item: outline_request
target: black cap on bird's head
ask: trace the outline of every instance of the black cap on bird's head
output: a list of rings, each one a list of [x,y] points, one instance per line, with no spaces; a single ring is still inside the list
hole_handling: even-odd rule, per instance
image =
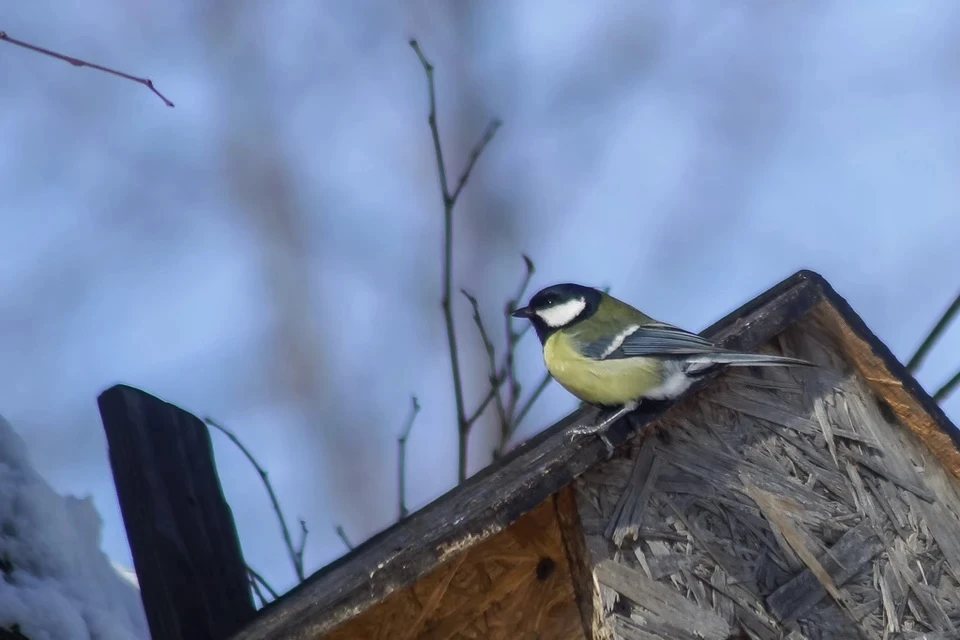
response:
[[[596,312],[603,295],[598,289],[571,283],[561,283],[542,289],[533,296],[526,307],[519,308],[511,312],[511,316],[530,319],[539,337],[542,342],[553,332],[586,319]]]

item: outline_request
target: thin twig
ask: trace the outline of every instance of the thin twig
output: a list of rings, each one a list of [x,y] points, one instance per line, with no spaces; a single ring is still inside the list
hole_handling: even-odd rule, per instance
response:
[[[429,104],[428,122],[432,136],[444,209],[444,244],[442,305],[452,371],[458,426],[458,482],[462,482],[466,476],[466,448],[468,429],[465,412],[456,336],[451,304],[452,274],[452,220],[453,202],[449,193],[437,122],[433,66],[425,57],[416,40],[411,40],[410,44],[416,53],[425,71],[428,86]]]
[[[505,319],[505,331],[507,346],[505,369],[508,386],[508,413],[512,418],[515,414],[521,391],[521,386],[515,375],[514,349],[522,334],[514,330],[512,311],[520,305],[534,273],[535,269],[533,262],[527,255],[522,255],[527,270],[516,295],[507,304],[504,315]],[[503,444],[510,436],[505,429],[500,436]],[[512,421],[514,430],[519,419]],[[526,323],[525,328],[529,328],[530,324]]]
[[[458,182],[458,184],[452,195],[451,200],[455,203],[466,184],[470,174],[483,151],[492,139],[498,129],[502,126],[502,122],[497,119],[493,119],[487,126],[480,140],[471,152],[468,163]]]
[[[487,332],[481,318],[477,299],[466,291],[460,290],[473,307],[473,317],[488,357],[490,390],[475,412],[467,418],[470,425],[479,417],[490,401],[496,402],[497,412],[500,424],[500,440],[494,450],[494,458],[502,456],[504,447],[519,427],[520,423],[553,378],[548,373],[543,377],[528,400],[518,410],[521,386],[515,375],[514,364],[515,348],[520,339],[531,325],[527,323],[521,331],[514,330],[510,313],[520,304],[535,270],[534,263],[524,254],[526,273],[514,297],[507,301],[505,308],[505,316],[506,352],[503,364],[497,369],[494,345]],[[500,392],[500,387],[504,382],[508,382],[508,402],[504,405]]]
[[[305,578],[302,561],[302,546],[299,554],[293,543],[289,528],[277,496],[269,479],[267,471],[263,468],[252,454],[233,432],[209,417],[205,417],[204,422],[222,433],[238,447],[258,473],[266,489],[273,508],[280,523],[282,535],[297,577],[301,583]],[[303,528],[303,537],[305,543],[306,528],[304,523]]]
[[[303,558],[308,531],[305,520],[301,518],[299,521],[301,528],[301,535],[298,546],[295,551],[296,559],[297,557],[298,566],[303,567]]]
[[[349,550],[353,550],[354,546],[347,536],[344,529],[342,525],[336,525],[335,531],[338,536],[344,544]]]
[[[499,392],[499,385],[496,384],[497,370],[495,348],[484,326],[481,318],[477,299],[465,290],[461,289],[461,293],[467,298],[473,308],[473,318],[481,338],[488,360],[489,371],[488,376],[491,387],[494,391],[493,397],[501,427],[501,433],[505,433],[509,430],[510,420]]]
[[[506,381],[506,364],[504,363],[498,371],[494,385],[488,390],[487,394],[474,411],[468,417],[467,422],[471,425],[480,417],[486,408],[493,399],[497,389]],[[516,334],[517,338],[517,342],[525,335],[527,331],[532,325],[529,324],[524,327]]]
[[[272,599],[276,600],[279,596],[276,590],[274,590],[270,584],[263,578],[263,576],[253,569],[248,566],[247,569],[249,576],[253,582],[259,583],[264,588],[268,591]]]
[[[262,591],[261,591],[259,583],[252,577],[254,576],[248,574],[248,581],[251,588],[254,594],[258,599],[260,603],[258,608],[264,607],[267,603],[267,601]]]
[[[960,312],[960,292],[956,297],[920,345],[915,354],[911,357],[906,366],[907,370],[912,373],[915,373],[927,354],[955,316]]]
[[[0,40],[61,60],[77,67],[86,67],[139,83],[145,86],[161,99],[167,107],[175,107],[174,103],[158,91],[150,79],[131,75],[121,71],[62,54],[45,48],[12,38],[4,31],[0,31]]]
[[[934,393],[932,397],[934,401],[939,403],[946,399],[960,383],[960,371],[959,371]]]
[[[514,375],[509,370],[513,365],[513,349],[531,327],[531,323],[525,323],[520,331],[513,332],[510,313],[518,306],[521,301],[535,269],[532,261],[528,256],[523,255],[524,260],[527,270],[515,297],[509,300],[505,306],[505,312],[508,326],[507,331],[508,337],[505,361],[496,372],[496,376],[491,381],[491,387],[474,412],[469,415],[467,421],[472,425],[480,416],[499,391],[500,386]]]
[[[515,433],[523,419],[526,417],[533,405],[552,380],[552,376],[547,372],[541,380],[531,395],[522,406],[513,423],[511,431],[508,435],[509,438]]]
[[[444,209],[444,241],[442,306],[445,322],[448,345],[450,355],[458,424],[458,482],[465,480],[467,467],[467,446],[471,424],[468,420],[465,409],[451,297],[452,286],[453,214],[454,206],[478,159],[500,125],[499,121],[495,120],[488,125],[482,137],[471,153],[469,162],[458,182],[456,189],[452,194],[449,189],[437,121],[434,75],[434,67],[427,59],[415,38],[408,41],[418,57],[426,75],[429,104],[428,122],[432,136]]]
[[[405,500],[405,494],[406,488],[405,483],[406,443],[416,418],[420,410],[420,405],[416,396],[411,396],[412,406],[400,436],[398,438],[398,493],[399,511],[401,519],[409,513],[407,507]]]

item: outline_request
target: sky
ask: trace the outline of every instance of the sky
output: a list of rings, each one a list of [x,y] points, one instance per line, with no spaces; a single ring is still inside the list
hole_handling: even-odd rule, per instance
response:
[[[44,1],[25,4],[0,23],[10,36],[151,79],[177,106],[171,110],[142,86],[0,43],[0,189],[4,213],[0,248],[0,412],[24,440],[36,470],[58,493],[91,497],[104,522],[103,550],[119,564],[131,565],[95,398],[113,383],[128,383],[233,429],[266,466],[289,519],[307,521],[306,570],[313,572],[346,551],[335,526],[359,543],[397,519],[396,442],[413,393],[423,406],[408,442],[408,505],[417,509],[456,482],[455,411],[441,308],[442,207],[427,117],[426,80],[408,39],[416,36],[436,68],[438,115],[449,175],[459,177],[472,147],[492,117],[504,123],[478,162],[455,212],[454,282],[477,296],[486,324],[500,328],[503,306],[522,277],[524,252],[537,264],[530,290],[565,280],[603,287],[664,321],[697,331],[802,267],[822,273],[896,355],[905,361],[960,288],[960,65],[960,6],[946,0],[899,3],[818,3],[490,1],[447,6],[415,1],[142,3],[90,0],[82,8]],[[247,561],[281,591],[296,583],[267,497],[253,468],[225,438],[213,433],[218,467]],[[485,391],[485,357],[465,299],[453,299],[469,408]],[[960,329],[953,325],[917,376],[932,391],[960,367]],[[574,399],[553,385],[525,420],[520,437],[530,436],[574,408]],[[518,370],[527,390],[543,375],[539,347],[531,333],[517,348]],[[470,441],[470,472],[489,463],[494,423],[486,419]],[[960,420],[960,393],[943,404],[953,421]]]

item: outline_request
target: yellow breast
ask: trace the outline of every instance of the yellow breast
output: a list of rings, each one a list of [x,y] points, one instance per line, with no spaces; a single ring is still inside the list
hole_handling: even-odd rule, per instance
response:
[[[659,363],[653,359],[639,358],[604,360],[595,360],[581,356],[571,338],[561,332],[556,332],[546,340],[543,350],[544,361],[549,372],[563,387],[580,399],[593,404],[611,406],[617,406],[643,397],[646,392],[659,384]]]

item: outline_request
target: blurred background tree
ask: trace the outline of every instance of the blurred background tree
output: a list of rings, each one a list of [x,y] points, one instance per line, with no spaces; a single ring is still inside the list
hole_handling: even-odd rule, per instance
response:
[[[177,108],[167,110],[148,90],[11,47],[0,47],[3,223],[0,235],[0,409],[27,441],[37,468],[60,492],[91,493],[105,521],[105,549],[121,563],[130,564],[94,401],[100,389],[124,381],[230,425],[266,466],[288,514],[311,523],[304,568],[311,572],[344,552],[334,522],[359,542],[396,519],[396,439],[414,393],[423,407],[408,441],[408,507],[416,510],[457,480],[456,416],[439,298],[443,224],[421,67],[406,42],[415,35],[436,65],[438,110],[448,172],[457,177],[491,115],[506,123],[476,168],[458,206],[454,281],[475,296],[486,325],[499,328],[503,301],[515,291],[523,252],[538,264],[531,289],[565,279],[606,286],[664,320],[697,330],[801,266],[820,270],[904,361],[958,290],[960,88],[956,80],[960,7],[948,1],[865,9],[844,5],[745,6],[740,3],[516,2],[436,4],[421,2],[136,4],[94,0],[79,8],[35,2],[6,17],[0,28],[19,38],[153,79]],[[295,582],[267,500],[241,452],[220,438],[217,461],[248,561],[283,591]],[[473,326],[471,304],[454,295],[467,407],[477,406],[487,388],[487,356]],[[918,373],[933,391],[960,366],[960,328],[951,325]],[[523,422],[522,439],[572,409],[575,401],[554,385]],[[492,410],[473,432],[468,472],[487,463],[500,433]],[[530,335],[518,345],[518,375],[530,389],[543,373],[537,343]],[[957,394],[943,401],[949,416],[960,419]]]

